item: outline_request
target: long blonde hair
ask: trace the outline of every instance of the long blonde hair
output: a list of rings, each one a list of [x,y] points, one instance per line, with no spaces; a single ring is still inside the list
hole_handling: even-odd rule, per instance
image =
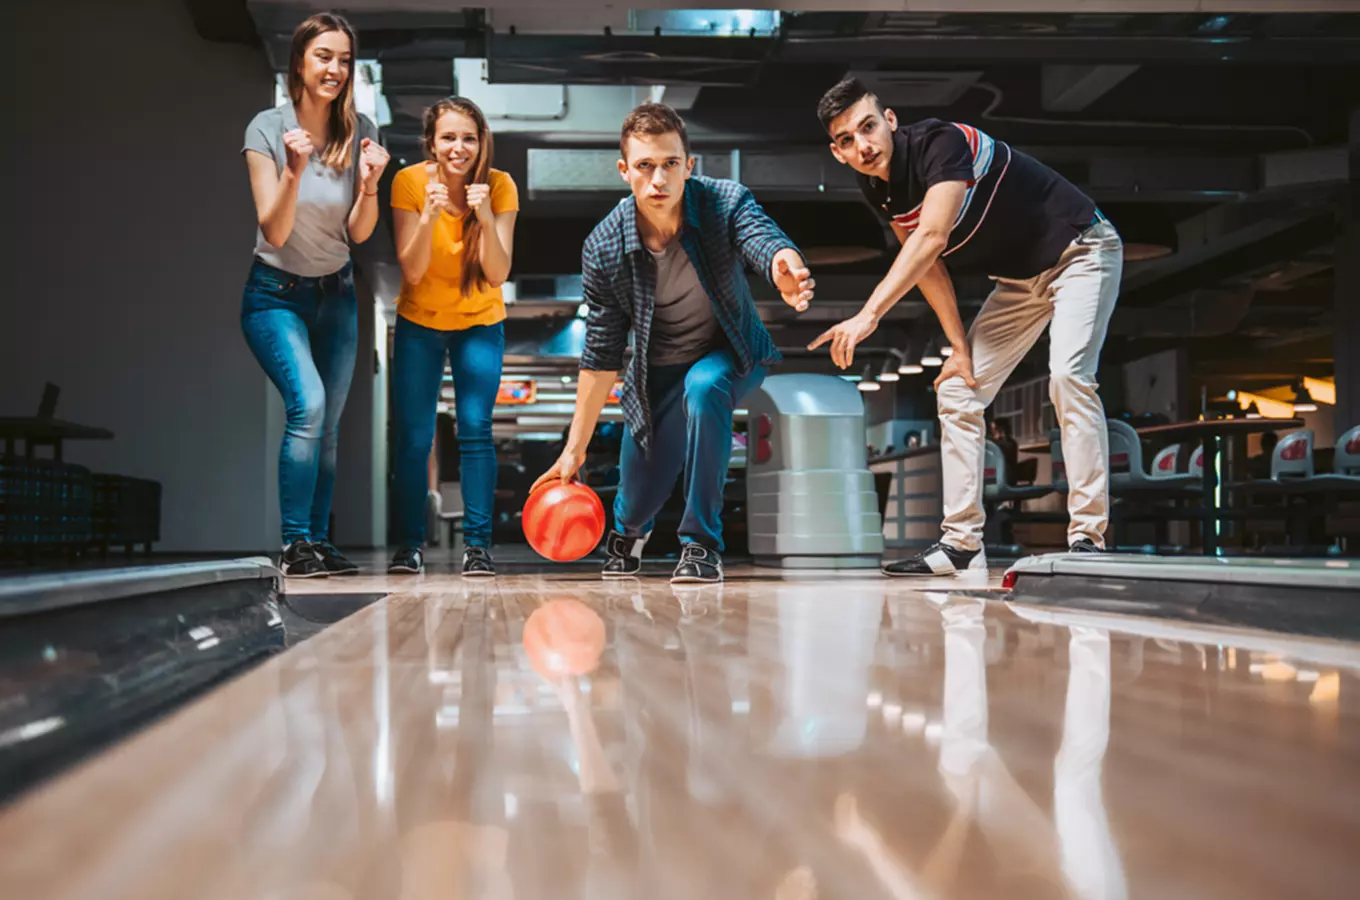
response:
[[[493,138],[485,115],[473,101],[462,97],[449,97],[439,101],[424,111],[422,146],[428,161],[437,161],[434,149],[435,131],[438,120],[448,112],[461,112],[473,120],[478,132],[479,153],[468,182],[470,184],[488,184],[494,151]],[[470,208],[463,219],[463,263],[460,288],[466,296],[474,286],[485,287],[487,283],[480,261],[480,246],[483,226]]]
[[[293,33],[289,60],[288,87],[290,98],[295,105],[301,102],[305,86],[302,74],[303,57],[310,43],[320,35],[338,30],[348,37],[350,44],[350,71],[340,95],[330,104],[327,142],[319,157],[324,164],[338,170],[343,170],[353,162],[353,144],[357,128],[357,114],[355,106],[353,86],[357,71],[357,40],[353,29],[346,19],[333,13],[319,13],[303,21]]]

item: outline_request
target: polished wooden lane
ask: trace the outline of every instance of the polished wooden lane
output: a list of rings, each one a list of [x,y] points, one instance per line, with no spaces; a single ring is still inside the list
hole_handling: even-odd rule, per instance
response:
[[[997,593],[921,590],[872,576],[734,579],[719,587],[676,589],[660,579],[605,584],[585,576],[519,575],[483,583],[428,576],[288,651],[0,813],[0,882],[13,897],[319,900],[373,898],[658,898],[811,900],[815,898],[1333,898],[1354,884],[1360,832],[1360,655],[1349,645],[1009,605]]]

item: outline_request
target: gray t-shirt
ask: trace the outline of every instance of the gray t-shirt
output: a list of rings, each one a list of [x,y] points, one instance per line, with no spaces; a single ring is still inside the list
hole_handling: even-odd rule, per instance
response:
[[[661,253],[649,250],[656,262],[657,270],[655,308],[649,343],[649,363],[656,365],[670,365],[691,362],[703,356],[717,344],[720,329],[711,300],[704,289],[680,240],[672,240]]]
[[[293,228],[283,248],[273,247],[257,227],[255,254],[270,265],[299,276],[316,277],[336,272],[349,261],[348,216],[353,205],[357,178],[353,160],[357,159],[359,143],[365,138],[378,141],[377,127],[366,117],[360,114],[351,163],[341,172],[320,162],[320,147],[314,152],[299,182]],[[288,157],[282,140],[285,132],[299,127],[292,101],[260,113],[247,126],[243,150],[254,150],[274,160],[281,174]]]

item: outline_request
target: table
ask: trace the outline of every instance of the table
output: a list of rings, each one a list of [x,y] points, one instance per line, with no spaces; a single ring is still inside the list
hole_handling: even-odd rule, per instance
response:
[[[64,440],[112,440],[115,434],[106,429],[86,426],[45,417],[0,417],[0,438],[4,438],[6,455],[14,455],[14,441],[19,440],[25,442],[25,455],[29,458],[34,458],[34,447],[46,445],[53,447],[55,459],[59,461],[63,459],[62,444]]]

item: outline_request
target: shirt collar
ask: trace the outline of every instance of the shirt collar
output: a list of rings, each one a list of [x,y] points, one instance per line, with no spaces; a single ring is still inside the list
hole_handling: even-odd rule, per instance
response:
[[[638,211],[635,198],[630,194],[624,202],[628,205],[623,228],[623,247],[625,254],[632,254],[646,249],[642,241],[637,221]],[[686,185],[682,197],[682,234],[687,230],[697,232],[700,225],[698,204],[693,196],[694,183],[692,178]]]
[[[909,173],[909,147],[903,127],[900,125],[892,134],[892,146],[887,182],[875,176],[859,175],[862,184],[880,198],[880,202],[887,200],[894,185],[906,185]]]
[[[682,197],[682,217],[683,225],[696,231],[700,228],[700,222],[699,204],[695,195],[698,185],[692,176],[686,183]]]
[[[892,132],[893,147],[892,154],[889,164],[889,176],[891,184],[904,184],[908,178],[910,149],[904,128],[899,124],[898,128]]]

